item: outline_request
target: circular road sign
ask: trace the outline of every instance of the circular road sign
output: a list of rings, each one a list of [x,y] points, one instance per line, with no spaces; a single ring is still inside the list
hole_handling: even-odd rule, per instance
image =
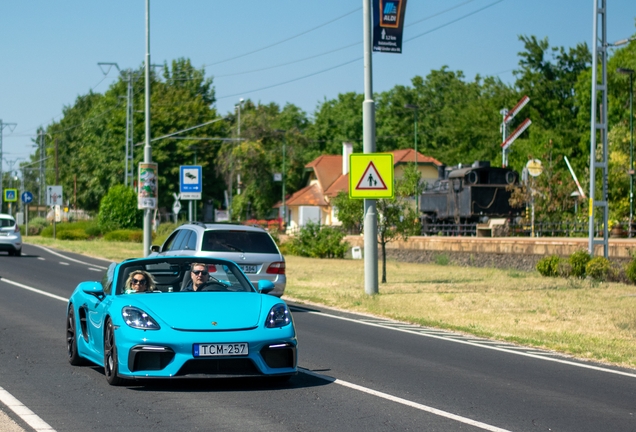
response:
[[[536,159],[533,159],[528,161],[526,165],[528,172],[531,176],[535,177],[539,176],[542,172],[543,171],[543,167],[540,160]]]
[[[31,192],[27,191],[26,191],[21,194],[21,199],[23,203],[27,204],[33,201],[33,195]]]

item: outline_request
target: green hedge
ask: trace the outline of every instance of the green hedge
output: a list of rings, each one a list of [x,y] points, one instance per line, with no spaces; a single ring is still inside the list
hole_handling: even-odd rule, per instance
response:
[[[143,243],[143,230],[130,230],[124,229],[122,230],[116,230],[109,232],[104,235],[104,241],[115,241],[126,242]]]

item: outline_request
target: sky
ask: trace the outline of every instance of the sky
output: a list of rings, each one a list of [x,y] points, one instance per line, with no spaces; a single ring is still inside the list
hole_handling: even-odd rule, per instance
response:
[[[280,0],[267,2],[255,0],[150,0],[150,64],[162,64],[180,58],[189,58],[195,67],[205,69],[206,76],[213,77],[217,97],[216,108],[221,115],[232,111],[241,98],[263,103],[295,104],[311,116],[321,102],[347,92],[364,93],[362,7],[361,0]],[[90,91],[104,93],[118,78],[114,67],[105,76],[98,62],[116,62],[122,70],[143,66],[146,52],[146,0],[68,0],[62,1],[26,0],[3,2],[0,17],[0,118],[3,123],[3,171],[16,168],[34,152],[33,141],[37,128],[60,120],[64,106],[72,106],[77,97]],[[373,55],[373,91],[387,91],[397,85],[410,85],[412,77],[426,75],[445,66],[454,71],[462,71],[469,82],[477,75],[498,77],[508,84],[514,83],[513,70],[518,67],[518,53],[524,49],[518,35],[533,35],[540,39],[547,37],[551,46],[575,47],[580,42],[592,47],[594,0],[408,0],[405,17],[403,54],[377,53]],[[636,0],[607,0],[607,39],[610,43],[636,35]]]

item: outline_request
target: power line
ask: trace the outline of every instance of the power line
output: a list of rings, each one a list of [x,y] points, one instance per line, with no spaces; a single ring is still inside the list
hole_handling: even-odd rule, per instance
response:
[[[342,67],[362,59],[362,57],[358,57],[354,59],[326,69],[282,82],[259,88],[247,91],[244,91],[228,95],[217,97],[218,100],[229,98],[269,89],[287,84],[307,78],[323,73]],[[456,19],[406,40],[405,43],[450,25],[475,14],[504,1],[505,0],[498,0],[479,9],[464,15]],[[447,10],[454,9],[451,8]]]
[[[440,29],[457,22],[484,10],[504,1],[505,0],[498,0],[481,8],[460,17],[456,19],[441,25],[432,29],[410,38],[405,40],[404,43],[409,42],[415,39],[433,32]]]
[[[287,38],[263,47],[229,58],[214,63],[203,65],[204,67],[208,66],[212,66],[220,64],[256,53],[265,50],[283,43],[316,30],[343,18],[356,12],[362,9],[359,7],[338,17],[317,26]]]
[[[256,92],[276,87],[300,80],[323,73],[328,71],[333,70],[352,63],[357,61],[362,60],[363,57],[359,57],[354,59],[329,68],[306,75],[275,84],[251,90],[223,96],[216,98],[219,100],[242,95],[254,92]]]

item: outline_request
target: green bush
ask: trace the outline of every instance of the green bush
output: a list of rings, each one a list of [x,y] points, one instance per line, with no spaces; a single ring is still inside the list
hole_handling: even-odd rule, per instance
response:
[[[107,241],[133,242],[140,243],[143,241],[143,230],[115,230],[109,232],[104,235],[104,240]]]
[[[625,273],[627,277],[632,283],[636,283],[636,257],[633,257],[631,261],[626,265],[625,269]]]
[[[597,257],[591,258],[587,264],[585,269],[587,276],[595,280],[603,281],[607,280],[608,275],[610,271],[611,265],[610,261],[606,257]]]
[[[57,239],[62,240],[88,240],[89,238],[88,234],[84,230],[80,229],[73,229],[71,230],[63,230],[59,232],[56,232]]]
[[[569,258],[569,262],[571,266],[571,274],[575,277],[584,278],[586,274],[586,266],[591,259],[590,254],[585,250],[580,250],[573,253]]]
[[[29,235],[39,235],[44,228],[49,225],[48,221],[45,218],[41,217],[36,217],[31,220],[28,221]]]
[[[110,188],[108,192],[101,200],[98,218],[98,224],[103,233],[116,230],[141,228],[143,219],[143,212],[137,208],[137,196],[133,189],[122,185],[117,185]]]
[[[301,228],[300,232],[288,243],[287,249],[290,254],[308,257],[321,258],[344,258],[345,254],[349,248],[348,242],[343,242],[345,234],[340,228],[327,226],[323,227],[317,224],[309,223]]]
[[[434,261],[436,265],[445,266],[449,264],[450,260],[449,256],[447,254],[441,253],[442,254],[438,254],[434,255]]]
[[[537,271],[543,276],[550,277],[554,277],[559,276],[559,270],[561,259],[558,255],[550,255],[539,260],[536,266]]]

